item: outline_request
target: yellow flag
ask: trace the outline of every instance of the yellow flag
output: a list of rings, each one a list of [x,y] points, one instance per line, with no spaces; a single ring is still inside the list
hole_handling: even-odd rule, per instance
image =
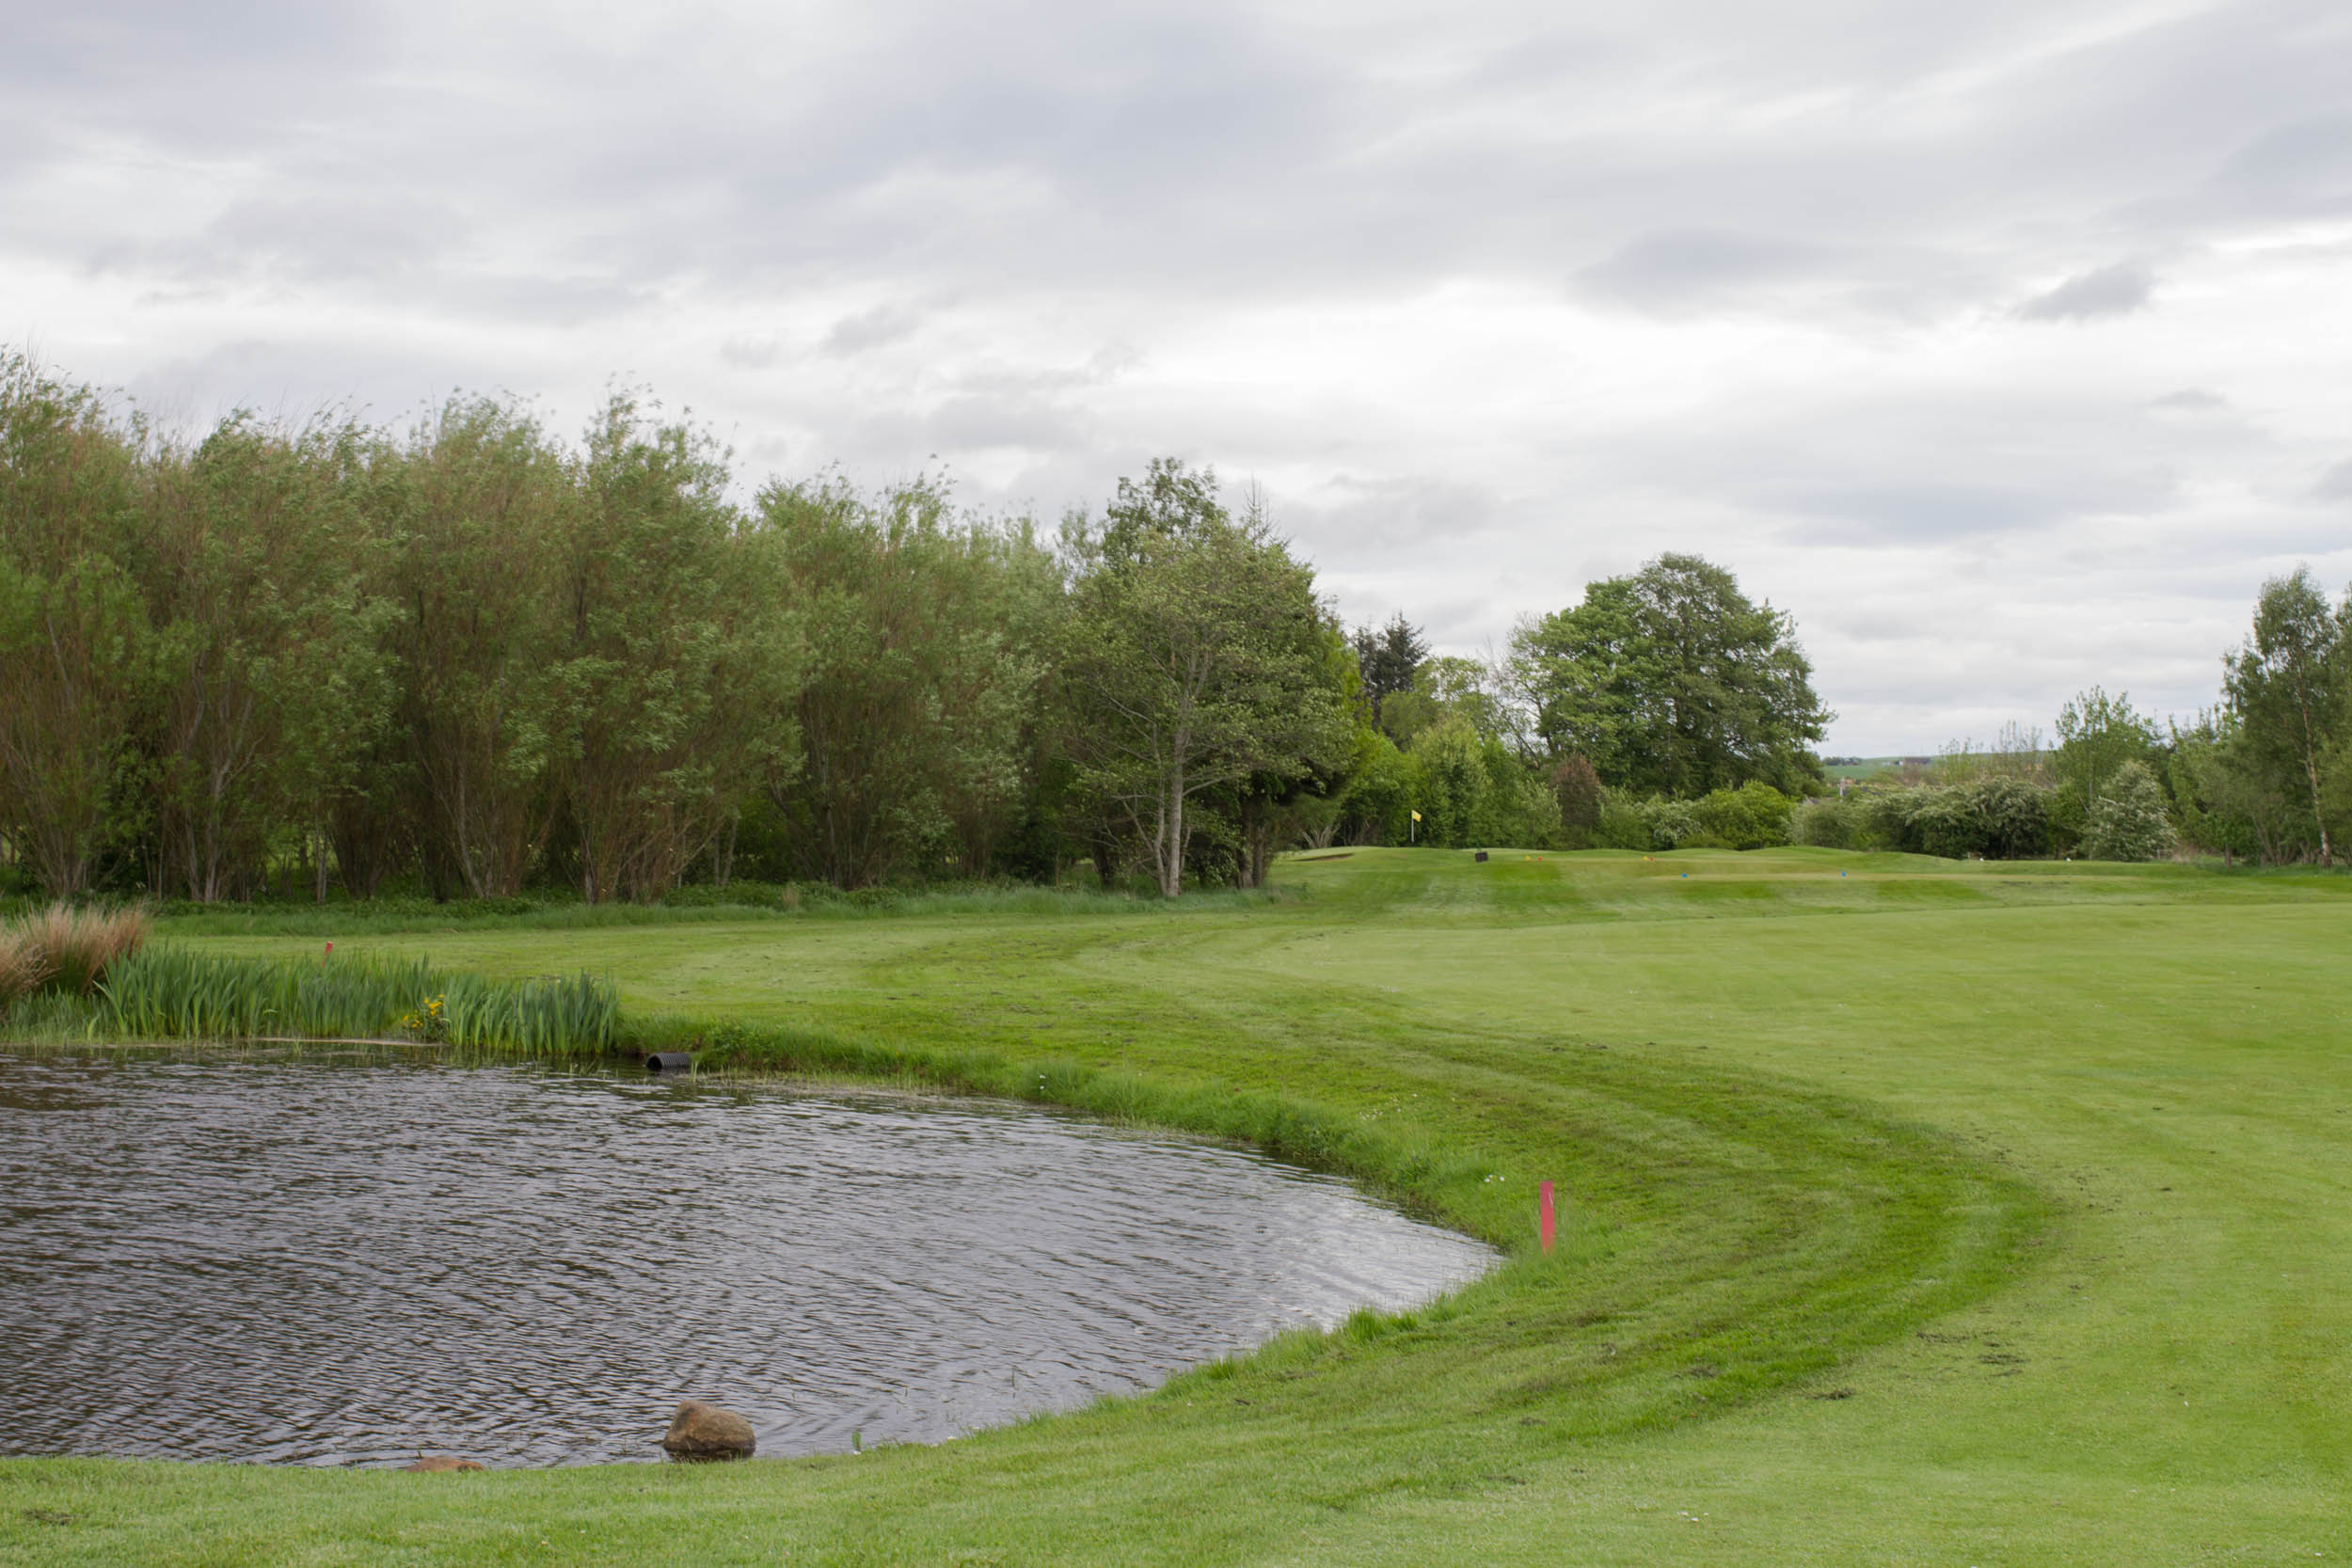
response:
[[[1418,822],[1422,819],[1422,814],[1416,810],[1412,810],[1410,815],[1413,821]]]

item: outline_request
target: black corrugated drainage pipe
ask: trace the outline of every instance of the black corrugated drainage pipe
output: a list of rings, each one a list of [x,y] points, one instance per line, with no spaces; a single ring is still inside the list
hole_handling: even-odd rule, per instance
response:
[[[690,1052],[661,1052],[648,1054],[645,1059],[645,1066],[649,1071],[656,1073],[688,1071],[692,1064]]]

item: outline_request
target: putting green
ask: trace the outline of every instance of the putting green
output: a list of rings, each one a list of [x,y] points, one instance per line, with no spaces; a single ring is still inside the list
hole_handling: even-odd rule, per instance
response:
[[[0,1464],[0,1561],[114,1561],[2103,1563],[2330,1560],[2352,1552],[2352,879],[2077,865],[1982,866],[1804,850],[1657,857],[1376,850],[1285,862],[1275,902],[1036,912],[948,899],[894,914],[559,929],[446,929],[346,939],[500,973],[610,970],[632,1009],[745,1021],[837,1046],[996,1064],[978,1077],[1205,1124],[1240,1099],[1317,1106],[1298,1142],[1518,1254],[1490,1280],[1425,1313],[1279,1344],[1147,1396],[928,1449],[787,1463],[429,1477],[48,1460]],[[1565,1196],[1562,1251],[1534,1256],[1534,1185],[1550,1177]],[[313,938],[194,938],[227,951],[312,947]]]

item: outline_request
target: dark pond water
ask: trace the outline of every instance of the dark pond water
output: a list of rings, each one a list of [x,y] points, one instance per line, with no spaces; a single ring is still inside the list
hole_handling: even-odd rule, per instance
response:
[[[1135,1133],[1018,1106],[385,1062],[0,1057],[0,1451],[375,1465],[444,1450],[504,1465],[649,1459],[678,1397],[709,1397],[753,1418],[764,1454],[811,1452],[893,1440],[931,1441],[1107,1392],[1132,1390],[1295,1325],[1334,1323],[1359,1306],[1410,1306],[1479,1273],[1493,1256],[1476,1243],[1370,1203],[1343,1183],[1220,1147]]]

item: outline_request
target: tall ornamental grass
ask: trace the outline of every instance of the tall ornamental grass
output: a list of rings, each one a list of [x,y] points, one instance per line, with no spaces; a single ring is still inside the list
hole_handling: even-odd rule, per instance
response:
[[[22,941],[13,932],[0,931],[0,1009],[4,1009],[22,997],[34,991],[46,977],[48,972],[41,955],[28,942]]]
[[[0,926],[0,1007],[34,991],[46,990],[77,996],[88,996],[112,966],[141,950],[149,933],[149,917],[139,910],[80,910],[59,903]]]
[[[124,1039],[410,1038],[534,1055],[590,1053],[612,1049],[619,1028],[617,1000],[610,984],[588,975],[501,981],[463,974],[440,974],[421,959],[366,955],[318,958],[250,958],[208,955],[161,942],[114,965],[96,991],[96,1030]]]

